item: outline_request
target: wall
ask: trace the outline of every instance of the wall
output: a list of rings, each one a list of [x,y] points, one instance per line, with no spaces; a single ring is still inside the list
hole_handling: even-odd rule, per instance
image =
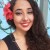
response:
[[[6,21],[5,16],[3,16],[3,8],[5,5],[5,3],[6,5],[8,1],[11,1],[9,0],[4,1],[6,0],[0,0],[0,39],[2,39],[8,35],[10,35],[8,34],[14,31],[9,25],[8,25]],[[50,17],[49,13],[50,15],[50,11],[48,7],[50,7],[49,4],[48,0],[36,0],[36,2],[37,2],[39,7],[43,13],[44,17],[45,24],[48,32],[48,35],[50,35],[50,24],[49,23]]]

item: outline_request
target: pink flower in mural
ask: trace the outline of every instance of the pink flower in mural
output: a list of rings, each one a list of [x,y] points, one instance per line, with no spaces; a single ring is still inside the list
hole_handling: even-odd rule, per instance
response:
[[[13,14],[11,10],[9,9],[11,5],[10,4],[9,2],[7,5],[5,5],[4,9],[3,7],[4,15],[6,18],[6,20],[12,20],[13,18]]]

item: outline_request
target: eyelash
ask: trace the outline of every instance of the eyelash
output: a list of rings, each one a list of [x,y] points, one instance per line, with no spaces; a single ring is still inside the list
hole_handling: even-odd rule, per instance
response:
[[[17,15],[21,15],[23,13],[18,12],[14,13]],[[28,14],[32,14],[34,12],[27,12]]]
[[[21,15],[23,13],[17,12],[16,11],[16,15]]]
[[[32,14],[34,12],[28,12],[28,14]]]

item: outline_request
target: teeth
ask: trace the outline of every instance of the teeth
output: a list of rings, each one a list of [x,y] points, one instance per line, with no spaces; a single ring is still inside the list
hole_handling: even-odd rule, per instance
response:
[[[27,24],[22,24],[25,25],[29,25]]]

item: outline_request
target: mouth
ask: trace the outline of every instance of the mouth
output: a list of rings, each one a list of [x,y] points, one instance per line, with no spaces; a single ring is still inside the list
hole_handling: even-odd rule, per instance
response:
[[[31,22],[24,22],[20,24],[24,27],[28,27],[30,23]]]

